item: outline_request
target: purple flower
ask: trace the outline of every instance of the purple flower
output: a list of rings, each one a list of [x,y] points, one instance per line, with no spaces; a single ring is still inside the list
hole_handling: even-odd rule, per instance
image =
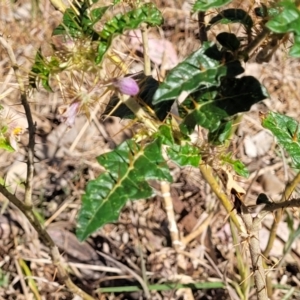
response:
[[[66,108],[63,112],[61,116],[62,121],[66,123],[65,124],[69,127],[71,127],[74,125],[76,116],[78,114],[80,107],[80,102],[74,102]]]
[[[113,80],[113,85],[122,93],[127,95],[134,96],[138,94],[139,92],[139,87],[137,83],[133,78],[129,77],[125,77],[123,78],[117,78]]]

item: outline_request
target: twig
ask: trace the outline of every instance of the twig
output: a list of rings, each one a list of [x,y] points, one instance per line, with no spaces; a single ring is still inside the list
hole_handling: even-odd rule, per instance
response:
[[[201,224],[193,231],[189,234],[183,238],[182,239],[183,244],[186,245],[188,244],[203,232],[207,227],[210,223],[213,217],[213,212],[211,212]]]
[[[163,199],[165,211],[166,211],[168,222],[168,226],[170,233],[172,244],[172,245],[177,253],[179,250],[183,250],[183,245],[184,245],[180,239],[180,237],[175,217],[172,199],[170,191],[170,183],[166,182],[167,181],[163,181],[160,183],[161,187],[161,195]]]
[[[241,246],[239,243],[237,232],[235,226],[234,226],[232,221],[230,221],[230,227],[234,244],[236,249],[237,267],[239,271],[239,273],[241,277],[241,283],[240,281],[239,285],[241,288],[241,296],[240,294],[241,299],[249,299],[250,282],[250,278],[249,273],[250,273],[249,269],[249,265],[246,259],[245,258],[246,253],[243,253]]]
[[[266,248],[263,252],[264,256],[268,256],[273,246],[276,237],[278,225],[279,224],[282,217],[282,211],[280,210],[276,212],[275,216],[270,232],[270,234]],[[286,203],[286,201],[291,195],[296,187],[300,181],[300,172],[298,172],[298,173],[291,182],[287,185],[280,201],[280,203]],[[266,208],[265,206],[264,211]]]
[[[271,212],[278,210],[282,210],[291,207],[295,208],[295,207],[299,208],[300,206],[300,198],[296,199],[293,199],[289,201],[273,203],[274,202],[271,202],[265,205],[263,209],[260,212],[255,219],[255,223],[257,224],[261,222],[268,213]]]
[[[143,47],[144,65],[144,72],[146,76],[150,76],[151,74],[151,65],[150,61],[149,52],[148,37],[147,26],[146,24],[142,24],[141,29],[142,39]]]
[[[82,263],[68,262],[67,261],[66,265],[71,267],[75,267],[79,269],[91,270],[101,272],[114,273],[119,274],[123,273],[121,269],[119,268],[105,266],[99,265],[94,265]],[[33,258],[25,256],[22,256],[22,259],[26,261],[37,262],[37,263],[48,264],[52,264],[52,262],[50,259],[38,258]],[[147,272],[147,274],[152,275],[150,272]],[[32,278],[35,276],[31,276]],[[51,283],[49,282],[48,282],[49,284]]]
[[[186,271],[187,265],[182,253],[181,252],[185,247],[185,245],[182,240],[179,233],[176,220],[175,217],[173,203],[171,195],[170,183],[165,181],[163,181],[159,184],[161,184],[161,195],[163,198],[164,207],[167,215],[168,222],[168,226],[172,243],[172,247],[173,247],[176,253],[176,257],[177,265],[179,273]]]
[[[36,217],[32,210],[31,206],[27,206],[22,202],[14,195],[9,192],[4,186],[0,184],[0,193],[2,194],[22,212],[37,232],[42,242],[50,249],[50,253],[53,263],[58,269],[59,278],[63,281],[70,291],[71,292],[81,297],[86,300],[93,300],[95,299],[83,291],[73,283],[65,269],[64,270],[62,259],[58,250],[55,244],[47,232],[42,226],[39,221]]]
[[[198,19],[199,35],[199,39],[202,45],[204,43],[202,42],[208,41],[207,33],[206,29],[205,20],[205,12],[200,11],[199,13],[198,11]]]
[[[240,233],[244,232],[245,234],[246,232],[246,228],[245,230],[244,226],[240,220],[238,219],[236,211],[233,206],[231,202],[227,196],[222,190],[220,186],[214,177],[212,168],[207,165],[201,164],[199,167],[203,177],[210,186],[212,190],[216,195],[219,199],[224,207],[228,213],[230,217]]]
[[[244,51],[245,51],[248,55],[250,58],[254,52],[261,46],[264,41],[268,36],[271,32],[267,27],[264,27],[263,29],[250,44],[246,47]]]
[[[24,108],[28,124],[29,139],[27,153],[28,157],[27,162],[27,172],[25,188],[25,197],[24,201],[27,206],[31,206],[32,204],[31,195],[32,197],[32,189],[34,169],[34,156],[35,134],[35,125],[32,117],[31,110],[27,98],[25,86],[19,69],[19,65],[17,63],[16,58],[12,49],[11,45],[4,39],[2,35],[0,35],[0,42],[7,53],[11,62],[20,90],[21,98],[21,102]]]
[[[90,300],[94,299],[76,286],[72,281],[62,265],[61,257],[55,244],[47,232],[42,226],[34,213],[32,209],[32,188],[34,168],[34,147],[35,143],[34,139],[35,131],[35,127],[32,116],[30,107],[27,98],[25,86],[13,51],[11,45],[0,34],[0,43],[7,52],[14,70],[18,84],[20,89],[22,106],[23,105],[28,123],[29,139],[28,148],[27,173],[25,191],[24,202],[20,201],[16,196],[8,191],[4,185],[0,185],[0,192],[23,213],[28,220],[37,232],[40,238],[45,245],[49,247],[52,259],[58,270],[59,276],[63,281],[70,291],[82,297],[84,299]]]
[[[241,216],[246,226],[249,238],[248,243],[249,241],[249,247],[252,264],[252,266],[257,294],[257,300],[267,300],[268,298],[266,286],[266,282],[265,269],[264,271],[262,256],[260,248],[259,235],[260,223],[258,224],[254,222],[250,213],[247,207],[241,202],[241,212],[242,210]]]

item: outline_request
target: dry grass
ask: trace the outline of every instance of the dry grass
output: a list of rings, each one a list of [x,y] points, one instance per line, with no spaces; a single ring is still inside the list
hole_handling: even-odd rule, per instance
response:
[[[73,129],[69,130],[59,121],[58,108],[64,102],[57,87],[53,93],[48,93],[41,89],[29,95],[37,127],[36,159],[33,200],[37,213],[68,263],[68,269],[75,283],[83,289],[91,293],[100,286],[124,286],[138,283],[136,278],[146,276],[149,283],[159,283],[169,280],[178,283],[225,281],[240,283],[241,279],[238,273],[235,246],[231,236],[229,224],[224,222],[226,213],[201,177],[199,171],[189,168],[182,170],[172,165],[175,182],[170,188],[180,234],[188,238],[201,224],[205,224],[194,239],[188,241],[184,250],[180,255],[176,254],[171,244],[166,215],[160,195],[146,201],[128,203],[123,210],[118,222],[106,226],[82,244],[77,241],[74,234],[77,213],[80,206],[80,199],[87,181],[94,178],[103,170],[97,163],[95,157],[111,149],[131,134],[118,119],[112,119],[102,122],[96,118],[84,131],[85,117],[80,115]],[[48,249],[41,244],[36,234],[22,214],[6,202],[5,198],[0,195],[1,206],[0,225],[0,299],[75,299],[56,278],[56,271],[49,259]],[[270,175],[271,181],[278,177],[282,183],[293,177],[295,171],[288,167],[288,159],[282,160],[282,152],[274,146],[260,157],[250,158],[244,153],[244,139],[262,130],[258,117],[258,110],[277,110],[299,119],[298,93],[300,73],[298,60],[288,58],[283,45],[269,63],[261,65],[246,63],[246,72],[260,78],[270,92],[271,98],[256,106],[242,121],[232,147],[237,156],[247,163],[251,172],[250,180],[243,179],[241,184],[246,190],[249,186],[248,198],[252,201],[267,187],[256,180],[256,170]],[[39,9],[35,18],[31,9],[32,2],[21,0],[14,3],[2,0],[0,4],[0,32],[7,36],[24,71],[24,79],[32,64],[35,51],[50,41],[51,33],[62,16],[52,8],[49,1],[43,0],[39,3]],[[196,39],[197,23],[182,7],[185,1],[157,1],[159,6],[163,8],[166,23],[156,35],[163,34],[173,45],[180,60],[198,47],[200,42]],[[275,284],[279,283],[299,287],[299,272],[300,244],[296,242],[284,265],[277,269],[275,264],[282,254],[283,247],[288,235],[286,223],[281,222],[276,243],[269,262],[271,280]],[[25,120],[15,79],[6,53],[0,49],[0,94],[8,93],[0,102],[6,105],[13,119]],[[25,174],[25,150],[22,146],[19,152],[9,154],[0,150],[0,176],[5,177],[12,191],[19,195],[23,193],[22,184]],[[191,297],[197,299],[234,299],[235,291],[231,289],[194,290]],[[182,296],[175,290],[161,292],[151,292],[151,299],[187,299],[188,291]],[[98,296],[98,299],[142,299],[142,291]],[[127,36],[120,38],[115,50],[123,52],[128,51]],[[266,242],[272,218],[271,214],[262,231],[261,239]],[[135,58],[132,67],[133,71],[143,67],[133,52],[129,54]],[[286,291],[277,289],[273,299],[282,299]],[[294,222],[298,225],[298,212],[292,211]],[[242,253],[247,261],[244,244],[241,244]],[[109,260],[100,253],[109,254],[114,260]],[[264,191],[273,195],[271,188]],[[299,295],[289,299],[299,299]],[[215,28],[213,35],[220,29]],[[293,195],[298,196],[298,189]],[[253,294],[249,299],[256,299]]]

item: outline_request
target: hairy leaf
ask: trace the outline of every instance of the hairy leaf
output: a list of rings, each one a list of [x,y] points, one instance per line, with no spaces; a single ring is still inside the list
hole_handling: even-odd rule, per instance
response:
[[[193,12],[204,11],[205,11],[212,8],[217,8],[223,6],[232,1],[233,0],[196,0],[196,1],[193,6]]]
[[[278,142],[288,153],[291,157],[296,168],[299,169],[300,167],[300,140],[299,123],[291,117],[277,113],[273,112],[269,112],[266,116],[263,117],[262,122],[263,127],[269,129],[276,138]]]
[[[78,221],[77,236],[80,240],[84,240],[92,233],[104,225],[110,222],[116,221],[123,206],[129,200],[135,200],[152,197],[153,191],[146,180],[152,179],[172,181],[170,173],[161,153],[161,139],[157,138],[154,142],[141,147],[132,140],[126,141],[111,152],[102,155],[98,157],[98,161],[107,171],[88,183],[85,194],[82,199],[82,207],[79,213]]]

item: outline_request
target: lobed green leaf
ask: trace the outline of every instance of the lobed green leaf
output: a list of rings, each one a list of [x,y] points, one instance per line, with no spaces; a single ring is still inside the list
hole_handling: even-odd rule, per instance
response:
[[[90,13],[89,12],[90,4],[86,1],[82,1],[84,2],[79,2],[74,4],[79,14],[72,8],[68,8],[63,15],[63,19],[61,24],[55,28],[52,34],[55,35],[66,35],[70,36],[74,38],[88,37],[92,40],[99,40],[99,35],[94,31],[93,27],[103,16],[107,10],[110,6],[105,6],[92,9]]]
[[[125,30],[129,30],[138,28],[142,23],[146,23],[150,26],[158,26],[162,24],[163,18],[161,12],[157,9],[153,3],[147,3],[143,5],[124,14],[119,14],[115,16],[110,20],[104,24],[103,30],[99,33],[100,37],[100,43],[98,47],[98,55],[96,59],[97,64],[101,62],[104,55],[108,49],[111,43],[113,37],[117,34],[122,34]]]
[[[141,147],[132,140],[126,141],[111,152],[102,155],[98,157],[98,161],[107,171],[99,176],[96,180],[93,180],[88,183],[85,194],[82,198],[82,205],[78,219],[77,237],[81,240],[85,239],[92,233],[104,225],[111,222],[116,221],[122,208],[128,200],[137,200],[152,197],[153,191],[146,180],[152,179],[172,181],[170,173],[161,153],[161,139],[158,138],[151,143]]]
[[[241,78],[231,78],[227,77],[221,80],[221,87],[215,87],[193,94],[191,98],[183,103],[180,116],[184,118],[180,126],[183,133],[187,134],[191,133],[196,125],[199,125],[207,129],[212,132],[217,131],[220,127],[225,119],[238,113],[248,111],[252,105],[268,97],[268,94],[265,88],[261,85],[257,79],[251,76],[245,76]],[[221,133],[228,134],[228,127],[225,126],[224,131],[222,128]],[[188,113],[184,113],[185,110]]]
[[[169,72],[164,82],[160,85],[153,98],[153,104],[156,104],[160,102],[176,99],[182,92],[186,92],[187,95],[197,90],[200,86],[204,86],[207,88],[219,85],[221,77],[226,75],[226,67],[217,60],[213,58],[208,54],[214,44],[206,42],[202,47],[193,53]]]
[[[243,177],[248,178],[249,176],[249,171],[245,165],[239,160],[232,158],[232,153],[225,154],[227,155],[221,157],[221,161],[230,165],[231,165],[236,173],[237,174]]]
[[[283,7],[282,8],[281,12],[272,18],[271,20],[267,22],[266,26],[271,30],[277,33],[296,32],[299,36],[300,32],[300,13],[295,3],[291,1],[285,1],[279,4]]]
[[[52,62],[48,63],[44,58],[42,55],[40,50],[38,50],[35,57],[35,61],[32,67],[31,72],[29,79],[29,83],[31,87],[36,88],[36,82],[37,80],[41,81],[42,85],[47,91],[52,92],[49,81],[50,79],[50,75],[53,70],[53,68],[58,67],[58,61],[54,60]]]
[[[170,159],[174,162],[181,167],[187,166],[191,166],[198,167],[200,162],[201,157],[200,153],[199,148],[189,144],[180,145],[176,144],[175,144],[168,148],[167,149],[167,153]]]
[[[300,142],[299,123],[291,117],[274,112],[270,112],[263,118],[262,123],[263,127],[269,129],[276,138],[278,143],[286,150],[291,157],[296,168],[299,169],[300,167]]]
[[[289,54],[294,57],[300,57],[300,12],[295,2],[293,1],[285,1],[280,3],[281,11],[274,16],[271,20],[266,23],[267,27],[274,32],[278,33],[282,33],[293,32],[294,34],[294,44],[290,50]]]
[[[173,133],[171,127],[167,125],[160,126],[157,134],[161,139],[163,144],[167,146],[167,153],[169,158],[174,162],[181,167],[187,166],[191,166],[198,167],[200,162],[201,158],[199,147],[194,146],[188,143],[181,141],[176,142],[173,136]]]

